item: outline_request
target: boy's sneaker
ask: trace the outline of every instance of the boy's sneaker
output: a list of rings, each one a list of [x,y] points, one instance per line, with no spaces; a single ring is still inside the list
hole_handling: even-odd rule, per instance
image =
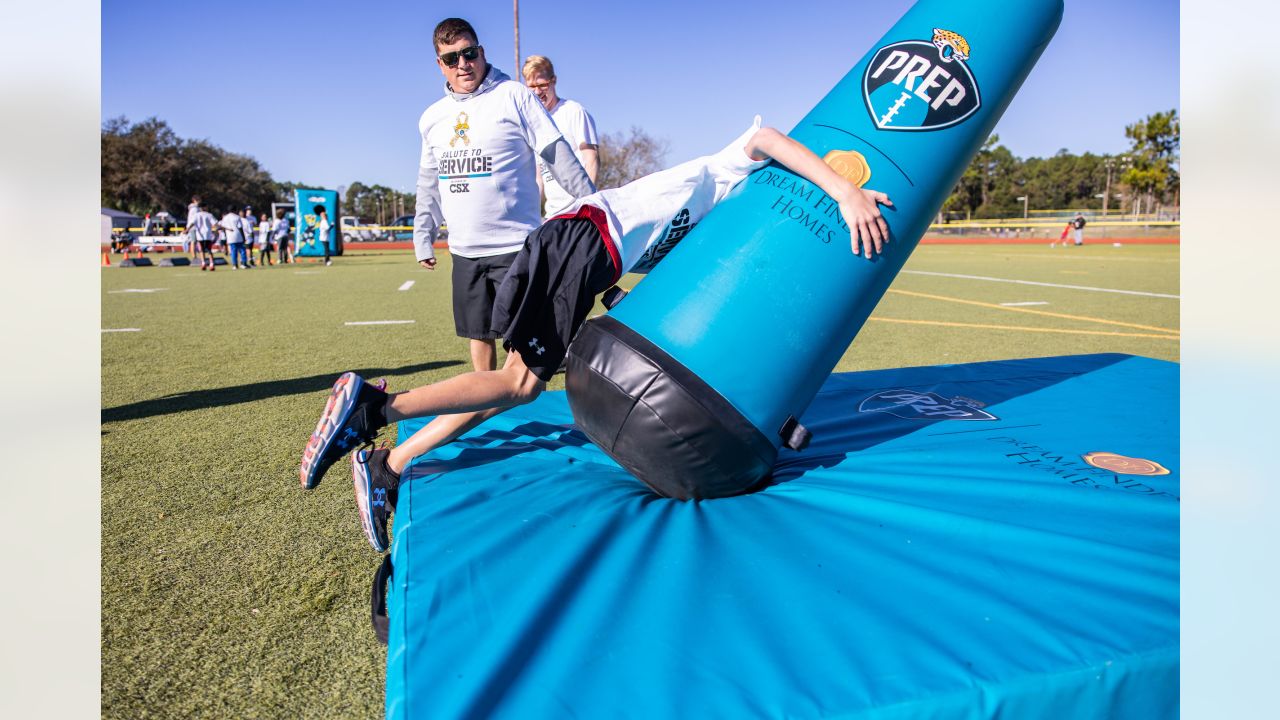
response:
[[[356,451],[352,459],[352,472],[355,497],[363,532],[376,552],[385,552],[390,545],[386,529],[388,519],[394,511],[400,477],[390,470],[387,464],[389,450],[382,448],[371,451],[363,448]]]
[[[346,372],[335,382],[324,411],[304,450],[299,472],[300,481],[304,489],[313,489],[331,465],[354,448],[373,441],[380,429],[386,425],[385,414],[386,392],[367,383],[355,372]]]

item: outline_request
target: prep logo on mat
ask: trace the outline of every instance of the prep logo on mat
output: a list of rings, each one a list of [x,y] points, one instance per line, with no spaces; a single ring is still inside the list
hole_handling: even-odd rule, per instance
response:
[[[970,55],[969,43],[960,34],[936,27],[931,41],[913,40],[894,43],[879,49],[868,63],[863,80],[866,105],[877,127],[883,130],[924,131],[935,130],[955,125],[972,115],[980,106],[978,85],[966,63]]]
[[[922,392],[900,389],[892,389],[878,392],[862,401],[857,410],[862,413],[883,412],[905,419],[930,420],[998,420],[997,417],[981,409],[983,404],[975,400],[961,397],[947,398],[932,392]]]
[[[1090,452],[1080,457],[1090,465],[1116,473],[1123,474],[1145,476],[1154,476],[1167,475],[1171,472],[1155,461],[1139,458],[1130,457],[1108,452]]]

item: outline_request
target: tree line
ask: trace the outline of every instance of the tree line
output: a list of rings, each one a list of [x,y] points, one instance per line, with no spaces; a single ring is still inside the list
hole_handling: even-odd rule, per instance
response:
[[[1018,217],[1034,209],[1085,209],[1148,213],[1180,204],[1179,164],[1180,125],[1176,110],[1152,114],[1124,129],[1131,146],[1127,152],[1113,155],[1073,154],[1064,149],[1050,158],[1018,158],[992,134],[966,169],[939,213],[944,220]],[[247,204],[264,211],[273,202],[292,202],[294,188],[317,185],[274,179],[254,158],[217,147],[206,140],[180,139],[164,121],[154,117],[135,123],[121,116],[103,123],[101,142],[101,205],[141,215],[166,210],[183,220],[190,197],[200,195],[207,206],[225,209]],[[599,188],[615,187],[664,167],[669,144],[633,126],[628,132],[606,133],[601,137]],[[384,186],[356,181],[337,188],[342,196],[343,212],[382,225],[414,212],[415,195]]]
[[[142,215],[166,210],[181,220],[185,220],[186,208],[193,195],[199,195],[206,207],[224,210],[250,205],[260,212],[268,209],[273,202],[292,202],[294,189],[321,187],[311,183],[275,180],[252,156],[225,150],[205,140],[181,139],[163,120],[153,117],[134,123],[122,116],[105,121],[101,133],[101,206]],[[384,209],[401,207],[412,213],[413,196],[379,185],[367,186],[355,181],[347,189],[349,195],[354,190],[355,208],[344,204],[344,214],[360,214],[375,219],[378,199]],[[389,223],[394,217],[387,212],[385,220]]]
[[[101,206],[143,215],[165,210],[182,220],[192,195],[200,195],[205,206],[224,210],[245,205],[264,211],[273,202],[292,202],[295,188],[320,186],[300,182],[276,180],[252,157],[222,149],[205,140],[180,139],[164,120],[153,117],[134,123],[122,116],[104,122],[101,132]],[[629,133],[604,134],[601,140],[600,188],[615,187],[662,168],[668,144],[632,127]],[[415,196],[383,185],[355,181],[337,188],[342,199],[342,212],[378,224],[389,224],[401,216],[414,214]]]
[[[1151,115],[1126,127],[1125,134],[1130,142],[1130,150],[1115,155],[1073,154],[1064,149],[1049,158],[1018,158],[992,134],[966,169],[941,210],[945,220],[1019,217],[1031,210],[1067,209],[1135,213],[1151,213],[1163,208],[1178,206],[1180,201],[1179,165],[1180,123],[1175,109]]]

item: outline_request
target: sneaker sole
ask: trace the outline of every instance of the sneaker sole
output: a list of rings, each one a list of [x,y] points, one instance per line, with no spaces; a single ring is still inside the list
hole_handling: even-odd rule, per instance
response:
[[[371,483],[367,466],[369,454],[366,450],[361,449],[356,452],[352,460],[352,469],[354,492],[362,529],[366,538],[377,553],[385,552],[387,548],[387,542],[385,537],[380,537],[373,520],[373,511],[371,493]]]
[[[299,471],[300,483],[304,489],[312,489],[317,486],[322,473],[317,471],[319,461],[328,450],[338,430],[347,420],[354,406],[356,397],[363,381],[355,372],[346,372],[335,382],[323,413],[305,448]]]

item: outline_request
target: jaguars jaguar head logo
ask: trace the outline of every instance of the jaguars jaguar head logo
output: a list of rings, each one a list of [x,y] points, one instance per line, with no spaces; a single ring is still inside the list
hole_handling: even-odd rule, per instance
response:
[[[938,49],[943,62],[950,62],[954,60],[965,61],[969,58],[969,46],[965,38],[957,33],[934,27],[932,42]]]
[[[454,127],[454,136],[450,141],[450,147],[453,147],[458,140],[462,140],[465,147],[470,145],[470,140],[468,135],[469,129],[468,116],[466,112],[459,112],[456,123]]]

